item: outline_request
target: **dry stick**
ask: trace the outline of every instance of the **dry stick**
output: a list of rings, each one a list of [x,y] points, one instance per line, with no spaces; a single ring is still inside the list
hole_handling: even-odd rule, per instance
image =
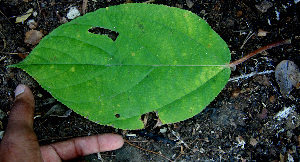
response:
[[[280,45],[289,44],[291,44],[291,39],[287,39],[283,40],[273,43],[270,44],[260,48],[252,52],[245,56],[240,59],[230,63],[229,65],[228,63],[228,67],[235,67],[235,66],[240,64],[248,59],[253,56],[255,56],[255,55],[264,51]]]
[[[178,161],[176,160],[182,155],[184,154],[181,152],[175,159],[174,161]],[[196,139],[192,141],[189,145],[191,146],[196,140],[200,140],[196,138]],[[184,149],[186,150],[182,151],[184,152],[188,149],[191,149],[188,147]]]
[[[241,79],[246,79],[254,76],[255,75],[269,74],[274,72],[274,70],[266,70],[268,71],[258,72],[253,72],[249,74],[243,75],[236,77],[231,78],[227,81],[232,82],[236,82],[240,80]]]
[[[8,18],[0,9],[0,13],[4,16],[6,20],[8,20],[9,23],[13,24],[9,19],[11,18]]]
[[[172,161],[172,160],[161,154],[153,151],[142,148],[133,144],[128,141],[129,140],[124,139],[125,142],[132,146],[142,150],[148,152],[158,155],[168,160],[168,161]]]
[[[14,55],[18,55],[20,53],[14,53],[4,52],[0,52],[1,54]]]
[[[6,42],[4,34],[0,31],[0,33],[3,37],[3,50],[2,48],[1,52],[5,50],[6,46]],[[2,13],[1,10],[0,12]],[[4,14],[4,16],[5,16],[5,15]]]
[[[84,15],[86,13],[88,0],[83,0],[82,7],[82,11]]]
[[[156,1],[154,0],[150,0],[143,2],[144,3],[154,3]]]
[[[189,145],[190,147],[196,140],[200,141],[204,140],[206,139],[197,139],[196,137],[196,139],[192,141]],[[178,161],[176,160],[182,155],[184,154],[182,153],[180,153],[175,159],[174,161]],[[186,148],[184,151],[184,153],[187,149],[191,149],[190,148]]]

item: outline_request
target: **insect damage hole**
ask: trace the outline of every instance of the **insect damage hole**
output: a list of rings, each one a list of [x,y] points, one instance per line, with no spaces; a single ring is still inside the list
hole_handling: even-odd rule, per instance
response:
[[[141,116],[140,120],[143,122],[145,128],[153,128],[153,129],[159,126],[163,125],[163,124],[159,118],[159,116],[157,112],[156,111],[152,111],[142,115]]]
[[[120,118],[122,116],[119,114],[115,114],[116,119],[117,118]]]
[[[114,41],[116,40],[119,34],[118,32],[110,30],[111,29],[107,29],[100,27],[93,27],[87,31],[91,32],[89,33],[104,35],[108,35],[108,37]]]

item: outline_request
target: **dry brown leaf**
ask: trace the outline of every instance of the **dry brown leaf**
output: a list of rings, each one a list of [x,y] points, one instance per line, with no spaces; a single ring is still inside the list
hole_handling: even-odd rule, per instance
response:
[[[25,39],[24,42],[28,44],[34,45],[39,43],[43,36],[43,33],[41,31],[33,30],[29,30],[31,31],[27,31],[25,35]]]
[[[194,4],[191,0],[186,0],[187,6],[190,8],[192,8]]]
[[[280,88],[281,94],[284,96],[282,97],[287,97],[293,89],[293,87],[296,87],[298,83],[299,85],[300,77],[299,68],[293,61],[287,60],[282,60],[277,66],[275,70],[275,74],[276,80]]]
[[[256,146],[258,142],[257,139],[256,139],[252,137],[250,139],[250,143],[252,146]]]
[[[31,9],[30,9],[23,15],[16,18],[16,22],[14,23],[21,23],[22,22],[23,23],[26,19],[27,21],[27,19],[31,14],[33,11],[32,7]]]
[[[266,36],[268,32],[269,33],[270,32],[266,31],[265,31],[261,29],[259,29],[257,35],[260,36]]]
[[[28,55],[28,53],[18,53],[18,56],[21,58],[26,58]]]

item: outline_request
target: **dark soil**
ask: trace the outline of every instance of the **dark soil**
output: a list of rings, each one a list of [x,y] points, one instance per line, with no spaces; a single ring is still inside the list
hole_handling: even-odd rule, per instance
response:
[[[36,101],[36,110],[34,128],[41,145],[64,140],[71,138],[109,132],[122,134],[130,143],[139,147],[135,147],[127,143],[120,149],[116,151],[101,153],[102,160],[107,161],[166,161],[170,160],[177,161],[300,161],[300,117],[299,90],[293,90],[290,98],[285,98],[281,95],[273,72],[251,77],[245,77],[237,81],[229,81],[223,90],[207,108],[193,118],[178,123],[157,127],[149,126],[146,130],[132,131],[120,130],[96,124],[72,112],[68,117],[43,116],[55,105],[62,105],[47,92],[41,88],[37,82],[20,69],[5,67],[23,60],[18,53],[26,54],[32,50],[35,46],[24,43],[25,33],[30,29],[26,23],[15,23],[15,17],[21,15],[31,8],[37,12],[37,17],[31,16],[27,19],[33,19],[38,23],[37,30],[41,30],[46,35],[61,24],[56,12],[64,18],[72,5],[82,9],[82,1],[43,0],[39,1],[34,0],[27,2],[15,0],[2,0],[0,4],[0,56],[1,94],[0,107],[5,115],[1,120],[0,130],[5,130],[8,114],[14,98],[14,88],[20,83],[28,85],[33,91]],[[299,31],[300,3],[295,4],[293,0],[269,0],[274,5],[263,12],[254,7],[262,2],[259,0],[252,1],[246,0],[193,0],[193,7],[188,7],[186,0],[172,1],[158,0],[154,3],[182,8],[193,12],[206,20],[211,26],[227,43],[232,53],[232,61],[236,60],[250,52],[270,43],[289,38],[296,40],[300,35]],[[271,49],[250,59],[237,67],[232,73],[231,78],[242,76],[255,72],[262,72],[275,69],[276,65],[283,60],[292,60],[300,67],[299,44],[285,45]],[[124,3],[125,1],[96,0],[98,1],[88,1],[87,12],[92,12],[100,8]],[[96,154],[76,159],[80,161],[102,161]],[[265,36],[256,36],[259,29],[270,32]],[[287,115],[282,117],[281,110],[286,110]],[[245,41],[249,34],[249,39]]]

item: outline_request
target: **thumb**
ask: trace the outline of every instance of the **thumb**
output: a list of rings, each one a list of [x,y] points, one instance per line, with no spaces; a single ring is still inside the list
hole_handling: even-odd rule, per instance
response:
[[[31,91],[27,86],[21,84],[16,87],[15,93],[15,101],[10,113],[7,127],[0,146],[0,150],[2,158],[10,158],[8,159],[2,159],[2,160],[15,161],[21,160],[26,162],[26,160],[30,161],[31,158],[36,159],[41,159],[41,155],[37,138],[34,132],[33,128],[33,124],[34,110],[35,104],[34,97]]]
[[[26,86],[22,84],[21,84],[17,86],[15,92],[15,97],[14,104],[11,110],[9,117],[8,129],[10,129],[11,125],[13,127],[20,126],[27,127],[33,129],[33,124],[34,110],[35,104],[34,97],[30,89]]]

